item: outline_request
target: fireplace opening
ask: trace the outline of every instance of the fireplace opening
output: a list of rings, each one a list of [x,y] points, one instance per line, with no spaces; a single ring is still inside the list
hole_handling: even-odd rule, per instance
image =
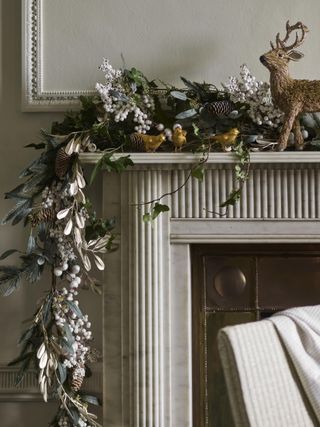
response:
[[[280,310],[292,307],[319,304],[320,300],[320,244],[227,244],[217,244],[215,245],[193,245],[191,249],[192,266],[193,364],[193,410],[195,427],[230,427],[234,425],[217,348],[216,338],[219,329],[225,326],[249,322],[265,318]]]

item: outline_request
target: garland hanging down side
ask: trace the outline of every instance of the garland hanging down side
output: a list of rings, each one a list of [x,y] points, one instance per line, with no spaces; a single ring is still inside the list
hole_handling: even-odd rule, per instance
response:
[[[41,155],[19,175],[23,182],[4,196],[14,201],[15,205],[3,220],[3,224],[11,223],[15,225],[21,222],[31,230],[24,254],[9,248],[0,258],[3,260],[17,252],[21,263],[0,266],[0,290],[2,295],[9,296],[25,281],[33,283],[41,279],[45,271],[51,275],[51,286],[46,291],[20,341],[21,348],[20,355],[9,364],[21,366],[16,382],[21,382],[28,368],[33,367],[37,373],[40,390],[45,401],[51,396],[56,397],[59,403],[57,414],[51,423],[52,427],[64,426],[95,427],[100,425],[94,414],[89,411],[89,404],[99,405],[98,398],[83,392],[83,380],[90,371],[89,364],[100,356],[94,348],[90,320],[79,307],[78,294],[80,290],[88,288],[100,293],[99,285],[90,272],[93,264],[100,270],[104,269],[103,255],[114,249],[112,232],[114,220],[97,218],[93,207],[84,192],[87,183],[79,157],[79,153],[99,151],[103,153],[91,176],[91,183],[99,170],[120,172],[133,164],[128,153],[135,151],[161,152],[184,151],[202,153],[201,160],[192,167],[185,183],[192,178],[202,180],[209,152],[234,151],[239,161],[235,168],[236,186],[222,206],[227,208],[240,198],[242,185],[248,177],[250,150],[272,150],[279,134],[283,116],[272,104],[269,85],[256,80],[246,66],[242,66],[239,78],[232,77],[220,90],[212,84],[192,82],[182,77],[183,88],[178,88],[154,80],[150,81],[136,68],[115,70],[106,59],[101,66],[106,82],[97,84],[97,96],[80,98],[82,106],[79,112],[66,114],[62,123],[53,122],[51,132],[41,131],[42,142],[27,145],[41,151]],[[320,119],[317,114],[307,114],[302,119],[307,149],[319,149]],[[150,212],[144,215],[144,222],[153,221],[160,213],[168,211],[169,207],[160,203],[164,195],[160,195],[156,200],[149,201]],[[121,157],[113,158],[115,152],[123,153]],[[177,188],[171,194],[181,190]]]

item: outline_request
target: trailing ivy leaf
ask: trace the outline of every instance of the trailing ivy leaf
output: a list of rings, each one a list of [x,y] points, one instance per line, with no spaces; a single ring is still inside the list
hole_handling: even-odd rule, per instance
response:
[[[19,251],[15,249],[11,249],[6,251],[0,256],[0,260],[4,260],[5,259],[14,253],[19,252]]]
[[[193,108],[188,110],[187,110],[180,113],[175,116],[176,119],[184,119],[194,117],[196,114],[197,116],[197,111]]]
[[[143,215],[143,221],[145,222],[149,222],[155,220],[161,213],[169,211],[171,209],[166,205],[158,203],[155,203],[154,207],[152,209],[151,213],[147,213]]]
[[[191,173],[192,177],[196,178],[197,179],[201,182],[203,181],[204,175],[204,169],[203,165],[198,165],[198,166],[193,169],[192,169]]]
[[[119,173],[123,171],[127,168],[127,167],[135,165],[134,164],[129,155],[123,156],[120,157],[116,159],[112,159],[112,154],[108,153],[107,153],[98,161],[91,175],[89,184],[90,186],[93,182],[98,172],[102,170],[105,170],[109,172],[115,172]]]
[[[177,99],[184,101],[186,101],[188,99],[185,93],[178,91],[172,91],[171,90],[170,95]]]
[[[226,201],[221,204],[220,207],[226,207],[235,205],[238,200],[240,199],[241,195],[241,189],[234,189],[229,195]]]
[[[200,130],[198,126],[194,123],[192,123],[193,131],[195,136],[199,136]]]

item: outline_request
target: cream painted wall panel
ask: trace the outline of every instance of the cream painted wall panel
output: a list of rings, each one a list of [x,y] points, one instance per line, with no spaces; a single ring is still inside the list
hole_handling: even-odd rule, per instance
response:
[[[309,26],[310,34],[302,49],[307,56],[299,63],[291,68],[296,77],[320,78],[320,71],[316,65],[320,59],[320,2],[316,0],[299,1],[259,0],[161,0],[116,0],[42,0],[43,26],[43,81],[45,90],[71,90],[92,89],[96,81],[104,78],[97,69],[103,56],[110,58],[114,64],[121,66],[120,52],[123,53],[128,66],[136,66],[144,70],[150,78],[159,78],[177,84],[180,73],[191,79],[208,81],[218,83],[226,80],[230,74],[237,74],[240,66],[244,61],[260,79],[268,79],[268,73],[258,61],[259,56],[269,48],[269,40],[274,38],[276,33],[283,30],[287,19],[292,21],[301,20]]]

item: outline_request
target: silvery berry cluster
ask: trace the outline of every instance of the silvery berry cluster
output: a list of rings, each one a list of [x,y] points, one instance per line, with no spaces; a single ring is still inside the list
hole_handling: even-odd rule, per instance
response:
[[[283,114],[280,110],[275,107],[272,101],[270,86],[267,82],[257,81],[245,64],[241,66],[240,78],[234,77],[230,77],[228,83],[223,87],[230,95],[230,100],[235,103],[239,102],[245,104],[249,107],[248,114],[252,121],[259,125],[267,125],[276,128],[280,126],[282,122]]]
[[[105,78],[106,82],[104,84],[98,83],[96,84],[96,88],[104,104],[104,108],[107,113],[113,114],[115,122],[124,122],[132,112],[133,121],[136,125],[134,130],[140,133],[145,133],[151,128],[152,122],[148,117],[147,112],[154,109],[154,103],[151,97],[147,95],[143,95],[141,100],[142,106],[138,106],[136,101],[137,97],[133,98],[132,94],[135,94],[136,89],[134,85],[131,86],[130,91],[125,89],[123,83],[123,71],[114,69],[107,59],[104,60],[100,68],[105,74]]]
[[[66,357],[63,364],[68,368],[76,368],[73,373],[77,377],[84,377],[85,373],[84,368],[83,369],[86,360],[86,356],[90,348],[87,343],[91,340],[92,334],[90,330],[91,326],[87,315],[81,316],[69,306],[68,302],[73,302],[77,307],[79,303],[75,298],[78,294],[78,288],[81,282],[80,271],[80,265],[73,265],[70,269],[66,263],[60,267],[55,267],[54,274],[60,277],[63,273],[69,284],[69,288],[63,287],[61,291],[57,291],[54,300],[54,314],[57,327],[64,328],[66,324],[73,336],[73,341],[72,345],[73,353]]]

